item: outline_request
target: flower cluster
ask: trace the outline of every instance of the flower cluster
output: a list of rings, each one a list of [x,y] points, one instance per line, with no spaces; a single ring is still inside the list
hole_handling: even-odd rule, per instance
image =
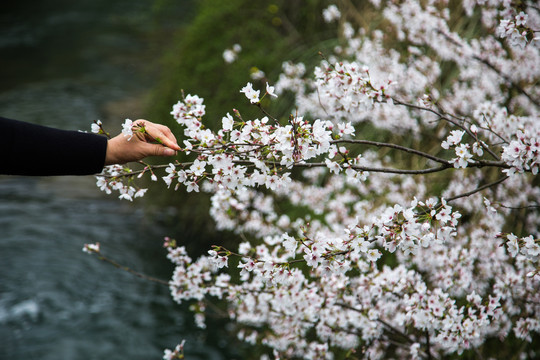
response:
[[[502,38],[508,38],[512,46],[518,46],[522,48],[526,46],[529,41],[528,36],[531,31],[527,26],[528,15],[522,11],[518,14],[514,16],[516,17],[509,19],[501,19],[499,26],[497,28],[497,34]]]
[[[108,194],[110,194],[114,191],[119,191],[119,198],[131,201],[135,198],[142,197],[144,196],[147,190],[146,188],[141,188],[130,185],[131,177],[127,183],[123,180],[133,171],[129,168],[125,168],[119,165],[111,165],[105,167],[100,175],[96,176],[96,184],[98,188]],[[144,170],[138,175],[140,176],[144,174]],[[157,180],[153,174],[152,179]]]
[[[168,349],[164,350],[163,360],[167,360],[184,359],[184,348],[185,340],[182,340],[182,342],[176,346],[174,350],[172,350]]]
[[[184,143],[186,152],[197,152],[197,159],[190,163],[170,163],[166,170],[168,176],[162,177],[169,187],[175,179],[177,189],[179,184],[185,185],[188,191],[199,191],[199,182],[204,179],[210,180],[213,184],[233,190],[248,186],[264,186],[269,189],[275,189],[290,182],[288,172],[283,172],[283,167],[291,168],[294,164],[304,162],[326,153],[330,153],[330,159],[336,157],[340,150],[330,141],[355,134],[350,124],[341,124],[336,128],[331,121],[316,120],[312,124],[301,117],[291,117],[285,126],[266,116],[260,119],[243,121],[240,116],[236,119],[228,113],[222,120],[222,129],[216,133],[204,127],[201,117],[204,113],[203,99],[196,96],[187,95],[185,102],[180,102],[175,105],[172,113],[179,123],[186,126],[184,133],[188,138]],[[250,101],[258,103],[259,91],[254,90],[249,82],[243,90]],[[327,159],[326,164],[338,172],[341,168],[338,164]],[[273,87],[267,84],[265,94],[276,97]],[[351,168],[350,164],[344,167]]]
[[[205,105],[203,105],[203,100],[197,96],[187,95],[183,101],[179,101],[178,103],[174,105],[171,114],[174,118],[179,124],[186,125],[186,131],[191,130],[195,130],[199,128],[201,124],[197,122],[197,119],[205,115]],[[188,132],[186,135],[192,137]]]
[[[469,163],[473,162],[473,156],[469,150],[471,148],[469,144],[465,143],[464,144],[460,144],[465,131],[459,130],[452,130],[448,136],[447,139],[442,142],[441,147],[445,149],[449,149],[451,147],[455,148],[455,153],[457,157],[451,160],[455,168],[466,168]],[[483,149],[479,142],[475,142],[472,146],[473,151],[476,155],[481,156],[483,155]],[[478,128],[474,124],[471,128],[472,133],[477,133]]]
[[[525,171],[531,171],[534,175],[538,174],[540,166],[540,131],[534,132],[527,128],[525,131],[518,131],[516,135],[517,140],[512,140],[504,149],[502,156],[502,160],[512,167],[506,172],[511,175],[517,172],[521,173]]]
[[[523,238],[519,238],[512,233],[506,235],[501,234],[500,237],[504,238],[509,253],[515,258],[519,253],[529,258],[538,260],[538,256],[540,255],[540,239],[536,239],[531,235]]]

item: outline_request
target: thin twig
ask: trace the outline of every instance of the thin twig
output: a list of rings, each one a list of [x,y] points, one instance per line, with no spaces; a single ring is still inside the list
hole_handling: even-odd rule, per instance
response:
[[[457,120],[450,119],[443,114],[435,110],[430,108],[412,104],[401,101],[395,98],[391,98],[394,104],[400,105],[414,109],[431,112],[436,115],[442,120],[446,121],[463,130],[470,136],[476,140],[475,134],[470,131],[470,129],[464,126],[455,120],[465,121],[452,115],[449,115]],[[479,142],[483,149],[496,159],[499,160],[501,159],[487,146],[481,140]]]
[[[149,276],[138,272],[126,266],[123,266],[111,259],[106,257],[99,252],[98,253],[97,252],[98,256],[99,259],[112,265],[119,269],[123,270],[136,276],[142,279],[148,280],[159,284],[169,286],[169,282],[164,280]]]
[[[479,187],[471,191],[464,193],[458,195],[450,198],[444,199],[448,202],[464,197],[467,197],[483,190],[490,187],[495,186],[503,182],[507,179],[508,179],[508,176],[504,176],[506,177],[501,178],[496,181]]]
[[[495,72],[500,76],[510,83],[512,87],[513,87],[528,98],[530,101],[538,107],[540,107],[540,102],[536,99],[535,99],[517,83],[512,80],[509,76],[498,69],[486,59],[480,58],[480,57],[476,55],[472,58],[482,63]]]
[[[503,204],[499,204],[500,207],[512,210],[530,209],[531,208],[540,208],[540,204],[530,205],[529,205],[518,207],[507,206]]]
[[[278,125],[280,125],[278,120],[269,113],[264,108],[260,103],[259,101],[257,104],[256,102],[257,107],[263,112],[263,114],[271,119]]]

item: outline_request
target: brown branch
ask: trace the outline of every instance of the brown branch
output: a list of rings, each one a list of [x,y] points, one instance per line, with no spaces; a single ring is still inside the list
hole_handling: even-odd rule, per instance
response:
[[[450,198],[444,199],[448,202],[464,197],[467,197],[483,190],[490,187],[495,186],[503,182],[507,179],[508,179],[508,176],[504,176],[506,177],[501,178],[496,181],[479,187],[471,191],[464,193],[458,195]]]
[[[417,170],[405,169],[382,168],[374,167],[370,167],[355,165],[351,165],[350,168],[360,171],[377,172],[396,174],[400,174],[417,175],[425,174],[437,172],[445,170],[449,168],[454,168],[450,165],[442,165],[438,167]],[[324,163],[296,163],[292,166],[305,168],[324,167],[328,166]]]
[[[371,145],[379,147],[386,147],[395,149],[409,153],[421,156],[439,163],[447,165],[452,165],[449,161],[432,155],[418,150],[391,143],[387,143],[365,140],[353,140],[341,139],[339,140],[334,140],[330,142],[334,144],[339,143],[361,144],[366,145]]]
[[[498,161],[480,160],[476,160],[473,162],[468,164],[467,167],[475,167],[479,168],[486,167],[496,167],[503,168],[507,169],[512,167],[511,166],[502,161]]]

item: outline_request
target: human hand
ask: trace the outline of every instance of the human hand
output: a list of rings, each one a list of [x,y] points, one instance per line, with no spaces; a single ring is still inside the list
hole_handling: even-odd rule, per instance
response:
[[[122,164],[133,161],[137,161],[149,156],[172,156],[176,154],[176,151],[181,149],[178,145],[175,137],[169,128],[163,125],[153,123],[144,119],[140,119],[133,122],[133,135],[130,139],[123,134],[118,135],[108,141],[106,154],[105,165]]]

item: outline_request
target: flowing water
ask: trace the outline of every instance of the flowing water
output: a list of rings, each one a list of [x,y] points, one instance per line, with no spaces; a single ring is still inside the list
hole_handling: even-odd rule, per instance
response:
[[[125,265],[154,277],[168,279],[173,268],[166,259],[161,239],[169,232],[168,222],[155,215],[148,215],[140,206],[104,196],[95,186],[93,177],[18,177],[0,176],[0,360],[117,359],[160,359],[164,348],[172,348],[183,339],[187,340],[186,353],[188,359],[232,359],[220,330],[201,331],[194,327],[192,318],[185,308],[173,303],[166,287],[137,278],[82,252],[84,243],[100,242],[104,253]],[[152,47],[147,43],[153,1],[60,0],[32,1],[24,0],[4,5],[0,17],[0,116],[67,129],[89,129],[94,118],[117,123],[127,117],[134,118],[144,115],[143,99],[147,88],[152,85],[152,74],[145,66],[146,60],[152,58]],[[178,1],[175,8],[180,22],[183,17],[190,1]],[[28,163],[48,161],[37,154]]]

